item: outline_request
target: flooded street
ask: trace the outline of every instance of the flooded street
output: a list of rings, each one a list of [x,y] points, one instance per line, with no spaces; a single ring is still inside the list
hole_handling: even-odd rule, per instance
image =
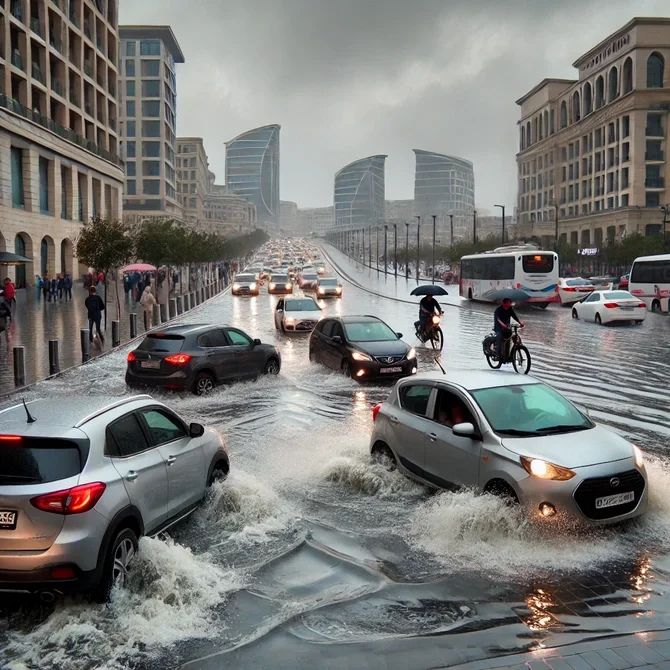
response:
[[[387,398],[390,386],[360,384],[308,362],[307,336],[282,336],[272,323],[276,298],[263,291],[258,298],[233,298],[227,293],[187,315],[184,321],[230,323],[282,349],[282,370],[280,376],[219,388],[205,398],[164,393],[159,396],[186,419],[216,427],[225,436],[231,456],[231,476],[213,488],[205,505],[167,536],[143,539],[129,588],[115,594],[109,606],[91,605],[83,597],[67,598],[55,605],[0,602],[0,667],[18,669],[161,668],[433,668],[495,655],[613,635],[670,627],[670,473],[668,455],[670,433],[669,318],[650,313],[642,326],[607,328],[571,319],[570,310],[556,306],[525,312],[524,341],[534,358],[531,372],[589,410],[591,417],[631,440],[646,452],[651,494],[649,514],[632,524],[580,533],[541,526],[490,496],[432,491],[369,461],[368,450],[373,406]],[[417,283],[377,275],[327,248],[344,284],[343,299],[324,302],[327,314],[376,314],[417,348],[420,371],[437,370],[430,351],[416,343],[413,333],[419,302],[408,294]],[[446,340],[441,362],[446,368],[487,369],[480,342],[492,328],[492,305],[460,303],[456,287],[450,287],[442,325]],[[124,380],[127,348],[36,386],[25,397],[128,394]]]

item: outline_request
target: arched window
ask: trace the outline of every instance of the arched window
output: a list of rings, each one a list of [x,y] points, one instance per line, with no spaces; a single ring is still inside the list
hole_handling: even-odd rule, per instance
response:
[[[663,88],[664,72],[664,60],[662,55],[657,52],[653,52],[649,57],[647,63],[647,88]]]
[[[521,125],[520,145],[520,150],[524,150],[526,145],[525,134],[525,126]]]
[[[609,71],[608,92],[608,101],[610,102],[618,97],[618,71],[616,67],[614,67]]]
[[[566,128],[567,126],[567,105],[565,101],[564,101],[562,102],[561,103],[560,112],[560,116],[561,128]]]
[[[544,137],[544,133],[543,124],[542,114],[538,119],[538,136],[541,141]]]
[[[586,82],[584,86],[583,93],[583,98],[584,116],[586,116],[593,111],[592,106],[592,88],[590,83]]]
[[[579,92],[575,91],[572,102],[573,104],[572,110],[573,122],[577,122],[581,119],[580,99]]]
[[[533,120],[533,142],[537,142],[539,137],[538,132],[538,120],[536,116]]]
[[[555,129],[555,114],[554,109],[550,109],[550,134],[554,135]]]
[[[599,76],[596,81],[596,109],[600,108],[605,104],[604,93],[604,80],[602,76]]]
[[[549,115],[548,111],[544,111],[544,136],[547,137],[549,136]]]
[[[530,121],[528,121],[526,125],[526,141],[528,147],[532,144],[531,127]]]
[[[631,92],[633,87],[633,78],[632,74],[633,66],[632,60],[629,56],[624,63],[623,68],[623,93],[625,94]]]

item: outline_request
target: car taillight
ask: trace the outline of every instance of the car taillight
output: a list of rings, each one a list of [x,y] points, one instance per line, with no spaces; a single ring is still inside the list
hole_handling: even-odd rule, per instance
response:
[[[606,303],[605,302],[604,307],[609,308],[617,308],[619,307],[618,303]]]
[[[170,364],[175,365],[184,365],[188,363],[191,359],[191,355],[187,354],[174,354],[165,358],[164,361]]]
[[[136,361],[136,356],[134,352],[132,351],[128,353],[127,357],[127,361],[128,363]]]
[[[646,308],[646,303],[642,302],[638,304],[638,307],[642,308]]]
[[[17,442],[21,441],[21,436],[11,435],[0,435],[0,441]]]
[[[30,500],[31,504],[36,508],[42,511],[66,515],[83,513],[91,510],[99,500],[106,488],[106,484],[99,482],[94,482],[59,491],[38,496]]]
[[[380,410],[382,406],[382,404],[378,404],[373,408],[372,412],[372,416],[374,422],[375,421]]]
[[[576,292],[576,289],[571,287],[566,287],[562,289],[566,292]]]

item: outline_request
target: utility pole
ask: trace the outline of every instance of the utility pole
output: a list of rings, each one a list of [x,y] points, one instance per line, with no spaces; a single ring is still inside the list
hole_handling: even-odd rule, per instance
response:
[[[450,220],[450,242],[452,248],[454,244],[454,237],[453,218],[453,214],[449,214]]]
[[[420,235],[421,217],[416,215],[418,221],[417,228],[417,259],[416,278],[418,284],[420,277]]]
[[[395,223],[393,224],[394,230],[394,272],[396,279],[397,277],[397,264],[398,266],[397,259],[397,224]]]
[[[410,279],[409,278],[409,253],[408,249],[409,237],[409,229],[410,223],[406,221],[406,264],[405,262],[406,270],[406,280]]]
[[[664,249],[667,253],[668,247],[668,240],[667,229],[668,217],[670,214],[670,203],[660,207],[663,213],[663,241]]]
[[[432,258],[432,283],[435,284],[435,257],[436,235],[436,223],[437,215],[432,215],[433,221],[433,235]]]
[[[506,245],[505,244],[505,205],[494,205],[494,207],[497,207],[502,209],[502,246]]]
[[[369,261],[369,265],[370,269],[372,267],[371,263],[372,259],[371,255],[372,251],[371,232],[371,228],[372,227],[368,226],[368,241]]]
[[[387,253],[388,249],[387,240],[388,226],[386,223],[384,226],[384,265],[385,263],[384,271],[386,275],[388,271]]]
[[[379,225],[377,225],[376,230],[376,245],[377,249],[376,258],[376,266],[378,274],[379,272]]]
[[[477,227],[476,229],[477,223],[477,212],[475,209],[473,212],[473,241],[476,245],[477,241]]]
[[[555,232],[554,249],[557,253],[559,244],[559,204],[555,200],[551,200],[549,204],[554,207],[555,213]]]

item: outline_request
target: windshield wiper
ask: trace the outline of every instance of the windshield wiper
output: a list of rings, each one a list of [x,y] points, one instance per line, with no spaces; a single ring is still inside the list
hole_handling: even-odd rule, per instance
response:
[[[557,425],[545,427],[537,429],[536,433],[561,433],[574,432],[589,429],[593,426],[581,424],[574,425],[564,424],[561,425]]]
[[[536,431],[527,431],[515,429],[507,429],[503,430],[496,430],[495,432],[503,435],[520,436],[528,436],[537,435]]]

